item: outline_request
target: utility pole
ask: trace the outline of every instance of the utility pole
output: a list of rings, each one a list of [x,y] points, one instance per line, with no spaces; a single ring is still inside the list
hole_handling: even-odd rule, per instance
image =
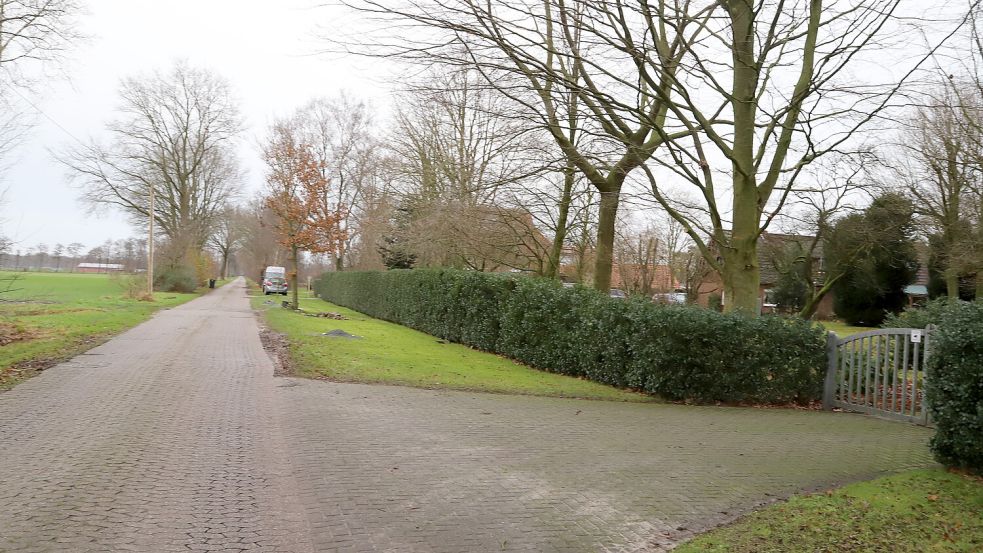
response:
[[[147,268],[147,289],[148,299],[153,298],[154,249],[154,204],[155,202],[153,185],[149,185],[149,217],[148,238],[147,253],[148,251]]]

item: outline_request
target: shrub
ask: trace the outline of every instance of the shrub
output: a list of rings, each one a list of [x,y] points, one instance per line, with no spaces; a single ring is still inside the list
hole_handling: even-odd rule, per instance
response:
[[[924,329],[930,324],[938,325],[944,316],[954,310],[958,310],[961,301],[942,297],[928,302],[924,306],[906,309],[898,314],[889,314],[882,325],[885,328],[913,328]]]
[[[315,282],[315,292],[322,298],[378,318],[402,324],[433,335],[506,356],[537,368],[623,387],[630,387],[676,400],[768,403],[817,400],[821,395],[824,370],[825,341],[821,329],[805,321],[769,317],[755,318],[685,306],[661,306],[641,299],[617,300],[583,287],[563,288],[555,281],[500,274],[438,269],[326,273]]]
[[[926,391],[930,414],[936,425],[936,433],[930,444],[937,459],[944,464],[983,474],[983,302],[960,302],[949,305],[939,319],[937,330],[933,332],[930,343],[931,351]]]
[[[193,268],[181,265],[170,266],[162,267],[160,271],[156,272],[154,279],[154,286],[155,290],[166,292],[171,292],[190,293],[196,290],[198,282]]]

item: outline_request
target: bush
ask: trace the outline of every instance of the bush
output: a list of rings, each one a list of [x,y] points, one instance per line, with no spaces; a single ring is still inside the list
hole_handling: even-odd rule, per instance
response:
[[[166,292],[171,292],[190,293],[195,291],[198,285],[194,268],[179,265],[164,267],[154,275],[154,286],[155,290]]]
[[[939,325],[944,316],[959,309],[961,301],[947,298],[939,298],[928,302],[923,307],[908,308],[898,314],[889,314],[881,326],[885,328],[911,328],[924,329],[930,324]]]
[[[936,433],[930,444],[937,460],[949,466],[965,469],[983,475],[983,302],[950,303],[938,322],[938,329],[931,335],[928,377],[926,381],[926,393],[930,414],[936,425]]]
[[[554,281],[510,275],[439,269],[325,273],[314,284],[319,297],[375,317],[402,324],[447,340],[498,353],[540,369],[623,387],[630,387],[676,400],[777,403],[793,401],[806,402],[821,398],[825,359],[823,330],[807,322],[773,317],[753,318],[686,306],[662,306],[640,299],[618,300],[583,287],[564,288]]]

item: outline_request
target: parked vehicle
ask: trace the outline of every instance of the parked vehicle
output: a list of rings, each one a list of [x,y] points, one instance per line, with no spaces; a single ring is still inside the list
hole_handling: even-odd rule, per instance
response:
[[[687,298],[686,294],[683,292],[672,292],[668,293],[658,293],[653,295],[653,303],[681,305],[686,304]]]
[[[619,289],[615,288],[611,288],[609,295],[611,298],[620,299],[627,299],[627,294],[623,291]]]
[[[262,283],[262,288],[265,295],[274,294],[278,294],[287,295],[289,286],[286,277],[286,271],[284,267],[269,266],[264,271]]]

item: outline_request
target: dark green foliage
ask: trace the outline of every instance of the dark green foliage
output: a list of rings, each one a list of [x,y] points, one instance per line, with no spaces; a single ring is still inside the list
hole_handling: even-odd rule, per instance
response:
[[[949,313],[960,308],[961,301],[941,297],[934,300],[928,301],[924,306],[906,309],[899,314],[888,314],[881,327],[888,328],[913,328],[924,329],[930,324],[939,325],[944,317]]]
[[[384,244],[379,246],[378,250],[382,258],[384,265],[389,269],[410,269],[415,265],[417,256],[409,251],[394,237],[384,237]]]
[[[930,442],[936,457],[943,464],[983,474],[983,302],[961,302],[950,304],[940,316],[937,330],[931,335],[931,351],[926,389],[930,413],[936,425],[936,433]]]
[[[792,401],[806,402],[820,398],[824,365],[824,337],[821,330],[807,322],[773,317],[751,318],[738,314],[723,314],[697,307],[656,305],[641,299],[617,300],[580,286],[565,288],[555,281],[518,276],[443,269],[419,270],[406,271],[325,273],[315,284],[316,293],[326,300],[446,339],[500,354],[540,369],[624,387],[630,387],[676,400],[777,403]]]
[[[378,250],[387,269],[410,269],[414,267],[417,261],[417,255],[413,252],[408,244],[407,236],[409,232],[409,227],[412,216],[412,208],[400,207],[394,210],[390,221],[387,235],[383,239],[383,243],[378,245]]]
[[[809,280],[804,278],[800,269],[802,265],[799,264],[787,271],[780,273],[772,292],[772,298],[777,306],[784,312],[799,312],[805,304],[805,300],[809,291]]]
[[[929,297],[934,299],[942,296],[946,296],[947,292],[946,282],[944,277],[945,257],[943,250],[942,239],[941,235],[937,234],[932,234],[928,236],[928,248],[929,254],[927,262],[928,275],[929,277],[927,286]]]
[[[852,214],[836,222],[826,244],[827,261],[835,272],[844,272],[833,288],[835,294],[834,309],[837,315],[848,323],[854,325],[875,326],[881,324],[887,314],[898,312],[905,306],[904,287],[914,279],[918,265],[914,242],[913,206],[906,197],[892,192],[879,197],[861,214]],[[840,259],[839,253],[859,251],[863,254]]]
[[[171,292],[190,293],[195,291],[198,286],[194,269],[183,265],[176,265],[163,267],[154,275],[154,286],[155,290],[166,292]]]

